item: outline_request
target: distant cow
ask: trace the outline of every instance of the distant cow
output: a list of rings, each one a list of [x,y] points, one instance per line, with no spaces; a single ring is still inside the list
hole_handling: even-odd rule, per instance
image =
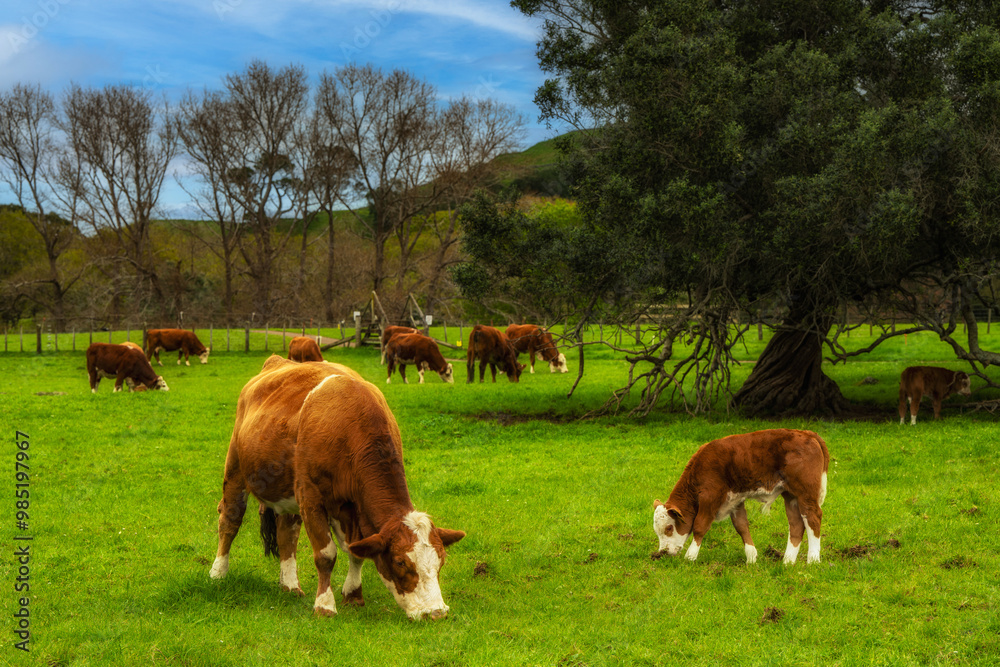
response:
[[[900,418],[900,425],[904,423],[907,404],[911,415],[911,425],[915,425],[921,399],[924,394],[928,394],[932,397],[935,420],[940,417],[941,404],[944,399],[955,393],[967,396],[971,396],[971,383],[968,374],[962,371],[955,371],[938,367],[916,366],[907,368],[901,373],[898,410]]]
[[[713,522],[729,519],[744,542],[747,564],[756,562],[757,552],[750,535],[745,501],[752,499],[763,503],[762,513],[769,513],[771,504],[781,494],[789,524],[789,535],[783,559],[785,564],[795,563],[804,532],[808,532],[808,563],[819,562],[822,512],[821,507],[826,496],[829,455],[825,442],[814,431],[774,429],[724,437],[701,446],[689,461],[665,504],[654,500],[653,526],[659,541],[659,554],[675,555],[683,546],[689,534],[694,536],[686,555],[687,560],[696,560],[703,539]]]
[[[168,386],[161,376],[156,375],[142,351],[134,346],[100,343],[92,343],[86,351],[86,362],[92,393],[97,393],[97,389],[102,378],[115,378],[114,392],[120,391],[124,382],[132,390],[157,389],[168,390]]]
[[[304,336],[297,336],[290,341],[288,359],[299,362],[316,361],[324,361],[321,351],[318,344],[313,338]]]
[[[391,382],[391,377],[397,364],[403,380],[406,384],[405,366],[412,363],[416,366],[419,377],[419,383],[424,383],[424,370],[430,370],[438,373],[444,382],[454,383],[452,364],[445,361],[436,342],[430,338],[418,333],[400,333],[395,335],[389,340],[385,350],[385,354],[388,365],[387,384]]]
[[[496,382],[496,371],[498,367],[506,374],[510,382],[517,383],[524,366],[517,362],[517,355],[505,333],[489,326],[476,324],[471,332],[467,352],[467,384],[474,381],[475,364],[478,359],[480,363],[479,375],[480,383],[484,381],[486,366],[489,365],[494,383]]]
[[[550,366],[550,372],[556,372],[567,373],[568,369],[565,355],[559,352],[550,332],[541,327],[532,324],[512,325],[508,326],[505,332],[516,353],[528,353],[530,361],[530,373],[534,374],[534,366],[537,352]]]
[[[299,529],[304,524],[318,572],[318,587],[313,609],[315,614],[331,616],[338,613],[330,579],[339,547],[348,552],[350,565],[342,591],[345,603],[363,605],[361,569],[365,557],[374,560],[377,572],[401,608],[413,619],[445,617],[449,609],[441,595],[439,572],[445,558],[445,548],[463,538],[465,532],[435,527],[428,515],[415,510],[406,486],[400,430],[380,391],[350,368],[334,363],[297,363],[272,355],[240,393],[235,424],[225,466],[222,499],[219,504],[219,548],[209,576],[218,580],[228,573],[230,547],[239,530],[250,493],[262,504],[261,531],[267,553],[276,553],[280,559],[280,587],[301,596],[295,558]]]
[[[159,356],[159,352],[164,351],[169,352],[178,351],[178,366],[183,356],[186,365],[190,366],[189,355],[195,355],[199,357],[202,364],[207,364],[209,352],[193,332],[180,329],[156,329],[147,331],[146,344],[146,356],[151,362],[154,357],[158,364],[162,366]]]
[[[139,350],[140,352],[144,351],[142,347],[136,343],[130,341],[126,341],[120,344],[133,349]]]
[[[381,360],[380,362],[383,366],[386,362],[386,345],[392,337],[398,334],[402,334],[421,333],[416,329],[411,327],[390,325],[384,328],[380,337],[381,355]]]

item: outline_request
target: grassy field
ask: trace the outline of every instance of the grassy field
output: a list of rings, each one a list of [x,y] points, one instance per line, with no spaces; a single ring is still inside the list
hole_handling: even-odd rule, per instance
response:
[[[849,398],[885,409],[885,419],[866,422],[754,421],[719,413],[705,419],[661,412],[646,419],[569,420],[601,404],[624,381],[627,365],[609,352],[588,351],[587,374],[573,398],[565,398],[577,370],[570,354],[571,373],[524,375],[520,384],[464,384],[464,369],[456,363],[456,385],[445,385],[431,373],[425,385],[386,384],[376,350],[330,350],[326,358],[349,364],[382,388],[401,426],[409,487],[417,508],[431,513],[438,525],[466,530],[469,536],[451,548],[440,581],[452,614],[441,622],[410,623],[368,563],[364,572],[365,608],[343,607],[335,619],[311,616],[316,575],[304,533],[299,548],[300,579],[308,597],[298,599],[278,589],[278,562],[264,559],[252,511],[234,545],[229,576],[210,581],[223,465],[240,387],[258,371],[267,353],[214,352],[207,366],[177,367],[168,354],[162,372],[172,391],[112,394],[109,380],[91,395],[81,352],[0,354],[0,411],[7,434],[7,471],[14,471],[14,430],[29,434],[31,506],[27,532],[15,529],[14,475],[8,472],[0,579],[8,629],[20,595],[12,590],[18,572],[9,547],[13,536],[31,534],[31,655],[13,649],[14,636],[7,631],[0,663],[49,665],[495,665],[870,665],[998,664],[1000,652],[997,419],[960,408],[965,398],[949,399],[940,422],[922,418],[916,427],[899,426],[894,406],[900,369],[924,359],[959,368],[943,346],[928,338],[909,337],[863,360],[827,369]],[[765,517],[748,504],[759,562],[747,567],[739,538],[728,522],[713,526],[695,563],[680,558],[653,560],[652,499],[666,497],[695,447],[718,436],[777,426],[810,428],[826,439],[832,456],[820,565],[780,564],[788,529],[780,506]],[[751,361],[761,349],[754,333],[741,357]],[[347,570],[343,557],[334,570],[337,591]],[[879,383],[857,385],[867,375]]]

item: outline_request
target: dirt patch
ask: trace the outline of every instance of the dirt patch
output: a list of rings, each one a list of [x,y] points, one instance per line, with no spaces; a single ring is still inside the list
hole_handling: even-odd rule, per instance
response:
[[[590,563],[592,563],[598,560],[599,556],[595,553],[591,552],[589,555],[586,559],[585,562]]]
[[[964,568],[969,567],[974,567],[976,563],[967,559],[963,556],[956,556],[941,563],[940,567],[947,570]]]
[[[980,513],[981,511],[977,506],[973,505],[969,509],[961,510],[961,513],[971,516],[974,516]]]
[[[525,414],[512,413],[504,411],[485,411],[487,412],[478,413],[471,415],[472,418],[481,421],[492,421],[497,423],[502,426],[506,426],[533,421],[545,421],[558,424],[576,421],[582,418],[574,415],[559,414],[549,411],[543,413]]]
[[[487,563],[483,562],[477,562],[474,568],[473,572],[473,576],[476,577],[485,576],[489,574],[489,567]]]
[[[618,539],[622,541],[632,541],[634,538],[634,534],[630,533],[626,534],[618,534]]]
[[[49,392],[36,392],[35,395],[40,396],[59,396],[66,395],[66,392],[56,391]]]
[[[652,560],[658,560],[668,555],[665,550],[659,550],[651,553],[650,558]]]
[[[867,376],[855,384],[858,386],[871,385],[878,384],[879,380],[872,376]]]
[[[856,559],[866,557],[873,553],[875,550],[875,546],[870,543],[865,543],[843,549],[841,553],[844,557]]]
[[[901,547],[901,543],[895,538],[891,538],[886,542],[886,546],[894,549],[898,549]]]
[[[764,610],[764,614],[760,620],[760,624],[769,623],[776,623],[786,614],[782,609],[775,607],[769,607]]]
[[[764,557],[772,561],[779,561],[783,559],[783,552],[779,551],[774,547],[769,545],[764,551],[763,554]]]

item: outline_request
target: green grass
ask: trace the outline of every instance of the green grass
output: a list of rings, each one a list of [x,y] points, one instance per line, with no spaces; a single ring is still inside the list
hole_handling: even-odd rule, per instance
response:
[[[0,654],[4,663],[50,665],[158,664],[181,665],[367,664],[406,665],[642,665],[997,664],[1000,658],[997,575],[1000,551],[996,497],[1000,427],[991,416],[961,410],[962,399],[948,399],[941,421],[922,419],[915,428],[896,424],[896,382],[901,368],[921,360],[948,361],[947,349],[930,339],[910,336],[866,360],[827,368],[849,398],[885,408],[885,421],[837,423],[802,419],[775,423],[737,418],[722,411],[708,418],[660,412],[644,420],[559,421],[599,406],[624,380],[628,365],[607,351],[588,350],[586,376],[571,400],[565,397],[575,378],[575,353],[570,355],[571,374],[523,374],[521,383],[465,384],[465,370],[457,362],[455,386],[427,373],[425,385],[386,384],[376,349],[330,350],[326,358],[350,365],[381,387],[402,428],[408,484],[415,503],[443,526],[465,530],[469,536],[451,548],[440,578],[451,616],[442,622],[409,623],[369,564],[364,567],[365,608],[344,607],[335,619],[311,617],[316,578],[305,534],[299,542],[299,573],[306,599],[279,591],[277,561],[264,559],[252,511],[234,545],[229,576],[220,582],[210,580],[223,465],[240,387],[258,371],[267,354],[214,351],[208,366],[179,367],[166,355],[162,371],[172,391],[112,394],[109,380],[91,395],[81,352],[0,355],[0,414],[11,438],[16,428],[31,435],[32,653],[28,661],[8,645]],[[697,561],[649,558],[657,546],[651,523],[653,498],[665,498],[696,446],[719,436],[776,426],[816,429],[827,441],[833,460],[824,514],[822,564],[785,566],[766,554],[785,547],[787,528],[780,502],[767,517],[749,507],[760,560],[747,567],[738,537],[727,521],[711,528]],[[10,555],[0,560],[4,609],[12,614],[14,569]],[[13,477],[9,476],[4,541],[13,536]],[[337,591],[347,570],[343,557],[334,571]],[[519,414],[545,415],[545,420],[512,421]],[[745,356],[760,352],[754,331]],[[880,381],[872,386],[855,384],[869,374]],[[8,445],[8,471],[13,469],[14,448]]]

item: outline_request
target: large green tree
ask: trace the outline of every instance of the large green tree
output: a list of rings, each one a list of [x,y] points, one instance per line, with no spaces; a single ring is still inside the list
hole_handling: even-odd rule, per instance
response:
[[[824,342],[843,357],[833,334],[846,304],[876,315],[893,310],[948,338],[964,358],[991,364],[996,356],[953,338],[956,322],[975,317],[975,305],[989,302],[981,287],[990,274],[997,247],[1000,164],[1000,17],[987,2],[734,1],[516,0],[511,5],[546,22],[537,52],[542,69],[551,75],[535,96],[543,118],[581,128],[569,157],[570,173],[586,230],[579,238],[601,249],[576,269],[592,276],[586,287],[597,303],[614,303],[635,315],[652,304],[677,304],[662,341],[632,358],[650,366],[643,401],[646,409],[693,371],[696,409],[711,405],[710,396],[728,387],[729,351],[741,332],[731,322],[759,318],[765,310],[779,313],[778,329],[744,385],[732,396],[735,403],[749,413],[842,412],[850,407],[821,367]],[[682,334],[697,343],[691,356],[671,361],[673,339]],[[472,255],[487,273],[504,258]]]

